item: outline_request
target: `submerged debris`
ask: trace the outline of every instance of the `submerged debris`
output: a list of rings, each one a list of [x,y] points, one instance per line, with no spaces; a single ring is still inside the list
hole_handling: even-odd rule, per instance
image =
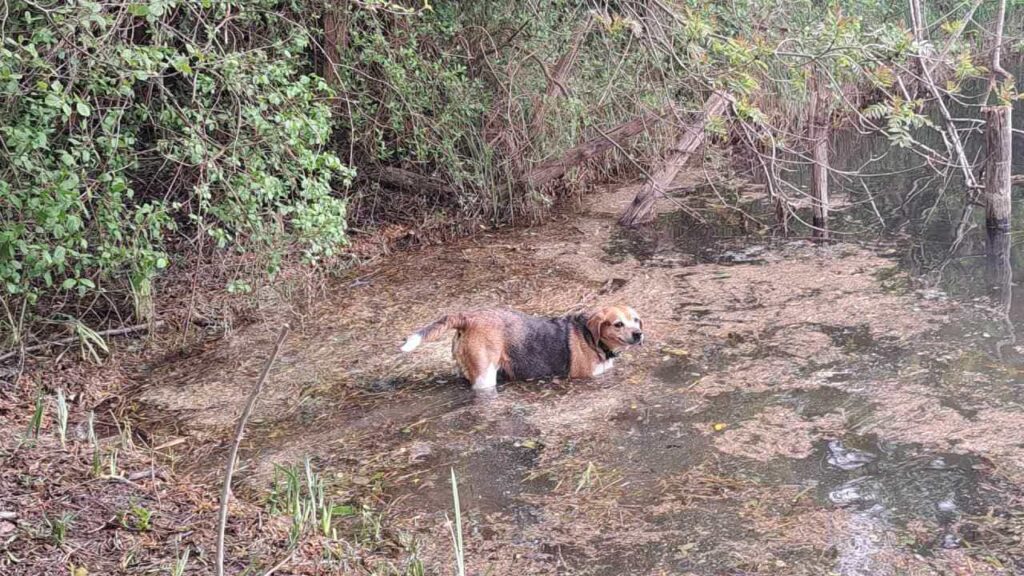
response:
[[[853,470],[861,467],[876,460],[877,456],[864,451],[848,448],[839,440],[833,440],[828,442],[828,450],[829,454],[827,460],[829,464],[843,470]]]

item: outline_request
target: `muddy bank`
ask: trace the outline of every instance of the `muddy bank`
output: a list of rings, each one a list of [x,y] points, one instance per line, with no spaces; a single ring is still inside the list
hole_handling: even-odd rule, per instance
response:
[[[884,574],[1011,573],[1018,564],[1024,449],[1015,431],[1024,421],[1017,396],[1018,370],[995,359],[981,328],[989,319],[983,306],[967,306],[933,289],[920,291],[883,246],[756,240],[733,225],[703,228],[683,214],[666,211],[652,229],[625,232],[614,225],[614,215],[631,196],[628,190],[602,194],[580,214],[536,228],[480,236],[451,245],[398,256],[363,273],[364,279],[315,305],[289,340],[254,416],[245,446],[239,493],[252,506],[264,505],[278,465],[310,461],[325,477],[331,497],[363,512],[340,521],[338,538],[352,544],[346,552],[306,561],[306,567],[407,565],[412,558],[438,574],[450,571],[454,559],[446,516],[452,515],[450,470],[456,471],[463,504],[466,559],[472,573],[658,574]],[[447,343],[427,345],[408,357],[396,350],[408,331],[445,312],[473,306],[504,305],[544,315],[620,301],[643,315],[650,344],[629,353],[612,373],[591,381],[514,383],[502,388],[498,400],[482,402],[454,374]],[[273,339],[274,324],[248,326],[193,357],[145,367],[139,372],[138,417],[172,421],[191,444],[209,447],[189,468],[210,480],[224,439]],[[360,539],[368,524],[377,527],[376,539]]]

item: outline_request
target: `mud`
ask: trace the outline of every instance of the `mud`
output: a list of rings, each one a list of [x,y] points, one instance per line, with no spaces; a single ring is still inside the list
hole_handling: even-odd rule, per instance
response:
[[[429,573],[449,573],[454,561],[447,518],[452,517],[451,470],[459,479],[468,574],[1007,574],[1024,569],[1019,543],[1024,527],[1024,447],[1020,389],[1024,372],[996,356],[988,304],[946,297],[937,287],[920,291],[886,246],[750,239],[734,218],[713,227],[681,213],[664,213],[650,230],[621,231],[613,217],[631,197],[628,189],[598,194],[581,213],[537,228],[482,235],[456,244],[397,256],[362,275],[370,279],[318,303],[288,341],[257,408],[244,448],[240,493],[255,505],[266,495],[275,465],[310,457],[330,481],[331,495],[382,516],[387,533],[413,539]],[[551,380],[503,385],[495,400],[478,399],[455,375],[447,342],[427,345],[408,357],[397,350],[407,332],[447,311],[478,305],[503,305],[550,315],[613,301],[628,303],[643,315],[649,343],[628,353],[610,374],[588,381]],[[225,439],[278,327],[262,323],[241,329],[201,353],[140,371],[139,415],[161,414],[198,441]],[[374,551],[379,561],[400,562],[409,552],[395,545]],[[215,450],[193,467],[199,472],[222,455]]]

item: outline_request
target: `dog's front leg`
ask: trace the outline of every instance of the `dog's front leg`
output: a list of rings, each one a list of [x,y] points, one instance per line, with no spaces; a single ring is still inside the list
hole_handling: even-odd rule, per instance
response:
[[[598,376],[608,371],[613,367],[614,363],[614,359],[609,359],[596,365],[593,372],[593,376]]]
[[[472,385],[474,390],[480,392],[492,392],[496,390],[496,384],[498,369],[496,365],[492,364],[488,364],[486,368],[475,377]]]

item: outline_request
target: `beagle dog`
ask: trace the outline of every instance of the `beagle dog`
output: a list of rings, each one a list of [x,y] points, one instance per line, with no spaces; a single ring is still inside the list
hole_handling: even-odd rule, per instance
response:
[[[456,331],[452,347],[454,358],[462,373],[472,383],[474,390],[494,391],[499,376],[506,380],[526,380],[558,376],[580,378],[598,376],[611,368],[619,350],[629,345],[641,344],[643,340],[643,323],[634,309],[626,306],[612,306],[555,318],[539,317],[502,309],[488,309],[460,312],[444,316],[410,335],[401,348],[402,352],[412,352],[422,343],[438,339],[448,328]]]

